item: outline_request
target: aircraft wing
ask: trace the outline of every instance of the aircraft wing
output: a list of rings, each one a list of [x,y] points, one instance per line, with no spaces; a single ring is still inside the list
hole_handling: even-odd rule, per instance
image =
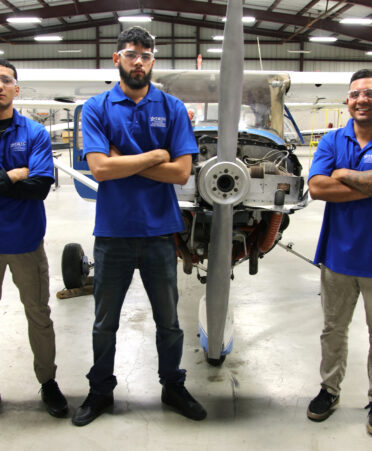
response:
[[[14,105],[41,108],[72,108],[92,96],[112,88],[119,78],[118,70],[112,69],[18,69],[19,76],[20,94]],[[275,73],[277,77],[289,75],[290,81],[285,99],[285,103],[292,109],[330,108],[344,105],[350,78],[353,73],[347,72],[284,72],[244,71],[244,78],[249,78],[249,74],[261,72],[269,77]],[[214,81],[219,79],[219,70],[153,70],[153,81],[156,86],[180,98],[185,102],[216,101],[218,94]]]

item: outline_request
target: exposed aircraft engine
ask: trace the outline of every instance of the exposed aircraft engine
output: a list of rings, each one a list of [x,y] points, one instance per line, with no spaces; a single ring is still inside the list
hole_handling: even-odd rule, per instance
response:
[[[194,200],[195,208],[182,210],[186,231],[177,237],[179,255],[183,260],[184,271],[190,274],[194,265],[199,269],[208,258],[213,201],[217,199],[222,204],[225,200],[233,204],[233,222],[231,268],[249,259],[249,274],[256,274],[258,270],[258,259],[271,250],[280,239],[283,231],[289,226],[289,214],[305,205],[303,198],[304,181],[301,175],[302,167],[293,151],[293,146],[288,147],[283,143],[278,143],[278,136],[266,131],[240,132],[237,141],[236,160],[216,167],[217,145],[218,140],[217,131],[200,130],[195,132],[200,154],[193,164],[193,177],[187,190],[178,189],[178,196],[184,200]],[[201,281],[206,283],[206,276],[198,276]]]

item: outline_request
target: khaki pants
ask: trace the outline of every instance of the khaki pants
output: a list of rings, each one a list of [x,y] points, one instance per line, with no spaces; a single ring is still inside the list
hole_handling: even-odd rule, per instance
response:
[[[322,387],[334,395],[338,395],[340,391],[340,386],[345,374],[347,362],[348,346],[348,330],[358,298],[361,292],[363,298],[366,314],[366,319],[369,331],[369,339],[370,345],[368,359],[368,366],[369,388],[368,395],[371,402],[372,400],[372,278],[350,276],[333,272],[328,268],[322,265],[321,274],[321,297],[324,316],[324,328],[321,337],[321,343],[322,357],[320,369],[322,380]]]
[[[37,379],[41,384],[55,378],[56,368],[54,363],[55,359],[55,338],[53,324],[50,318],[50,309],[48,305],[49,297],[49,284],[48,261],[44,250],[43,241],[38,248],[32,252],[21,254],[0,254],[0,300],[1,298],[1,288],[6,268],[8,265],[11,272],[13,280],[19,291],[21,300],[24,306],[26,316],[28,323],[28,328],[29,340],[34,357],[34,368]]]

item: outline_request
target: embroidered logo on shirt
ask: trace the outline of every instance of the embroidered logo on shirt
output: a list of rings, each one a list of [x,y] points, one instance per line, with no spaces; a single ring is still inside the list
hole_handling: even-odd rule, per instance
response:
[[[166,117],[155,116],[151,116],[150,121],[150,126],[153,127],[158,127],[165,128],[166,126]]]
[[[367,154],[363,156],[363,163],[368,163],[372,164],[372,154]]]
[[[26,142],[22,141],[24,142],[14,142],[10,144],[10,149],[13,151],[18,152],[22,152],[26,151]]]

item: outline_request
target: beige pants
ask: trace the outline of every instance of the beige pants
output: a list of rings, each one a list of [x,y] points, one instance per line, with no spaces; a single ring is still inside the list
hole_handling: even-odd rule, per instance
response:
[[[333,272],[328,268],[322,265],[321,274],[321,297],[324,316],[324,328],[321,337],[321,343],[322,357],[320,369],[322,380],[322,387],[326,389],[332,394],[338,395],[340,391],[340,385],[344,377],[347,363],[348,345],[348,330],[358,298],[361,292],[363,298],[366,314],[366,319],[369,331],[369,339],[370,345],[368,359],[368,366],[369,388],[368,395],[371,402],[372,400],[372,278],[350,276]]]
[[[6,268],[8,265],[12,275],[13,280],[19,291],[21,300],[24,306],[26,316],[28,323],[28,328],[29,340],[34,357],[34,368],[37,379],[41,384],[51,379],[55,378],[56,368],[54,363],[55,359],[55,338],[53,324],[50,318],[50,309],[48,305],[49,297],[49,283],[48,262],[42,242],[36,250],[32,252],[21,254],[0,254],[0,300],[2,292],[1,288]]]

